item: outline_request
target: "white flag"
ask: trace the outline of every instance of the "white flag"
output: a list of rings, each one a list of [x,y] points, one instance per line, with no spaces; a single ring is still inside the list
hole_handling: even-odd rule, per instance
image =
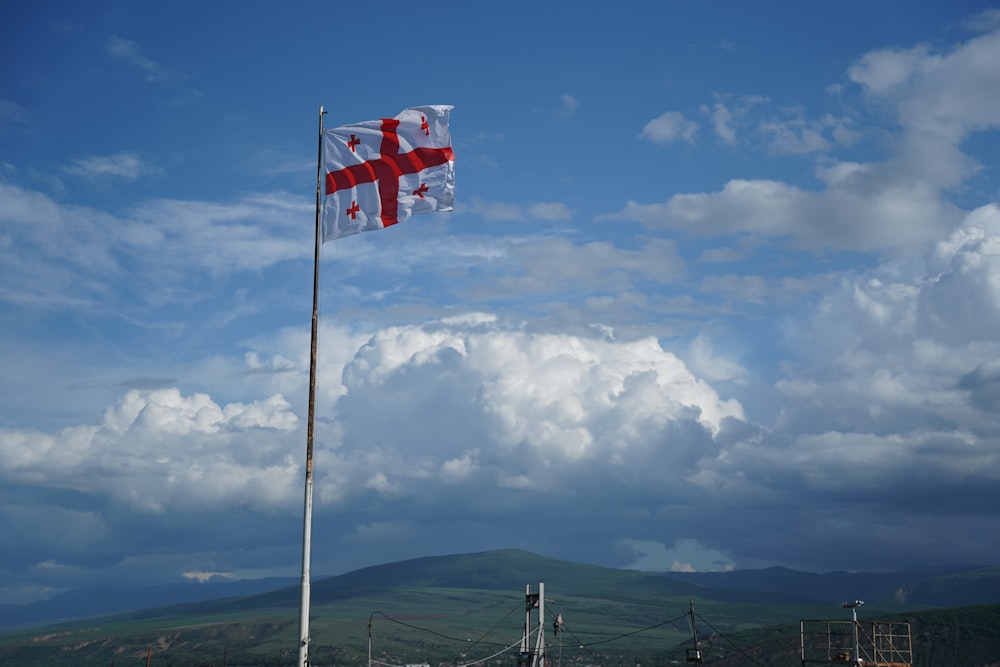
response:
[[[322,207],[322,240],[326,241],[403,222],[414,213],[454,210],[454,161],[449,128],[451,105],[431,105],[406,109],[392,119],[383,119],[342,126],[324,132],[325,195]]]

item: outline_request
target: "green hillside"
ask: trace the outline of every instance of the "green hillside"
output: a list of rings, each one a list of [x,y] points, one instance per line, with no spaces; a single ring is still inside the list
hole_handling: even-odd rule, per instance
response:
[[[880,620],[910,623],[914,667],[995,667],[1000,664],[1000,604],[992,604],[906,614],[879,616]],[[729,636],[713,638],[705,644],[706,663],[721,667],[738,667],[757,664],[772,667],[801,667],[799,651],[799,626],[790,624],[748,631]]]
[[[745,595],[735,597],[726,588],[704,586],[659,575],[577,564],[513,550],[428,558],[375,566],[312,583],[311,655],[313,667],[367,665],[370,627],[373,658],[385,665],[428,663],[435,665],[464,665],[492,656],[489,667],[513,665],[513,651],[523,631],[525,585],[537,593],[539,581],[545,585],[548,650],[553,663],[587,665],[667,665],[682,658],[690,635],[687,611],[692,600],[711,664],[756,664],[745,656],[770,656],[760,664],[797,664],[797,623],[802,618],[846,618],[838,605],[779,604]],[[151,665],[294,665],[296,660],[299,590],[297,586],[262,594],[146,610],[0,637],[0,664],[11,667],[77,665],[143,665],[152,646]],[[965,655],[984,656],[998,650],[998,641],[979,627],[999,610],[1000,606],[924,613],[911,617],[925,644],[916,654],[937,657],[958,643]],[[561,633],[551,635],[551,621],[558,613],[565,622]],[[897,611],[898,605],[881,608],[865,607],[868,616]],[[958,667],[989,662],[947,662]],[[765,585],[776,587],[772,572]]]

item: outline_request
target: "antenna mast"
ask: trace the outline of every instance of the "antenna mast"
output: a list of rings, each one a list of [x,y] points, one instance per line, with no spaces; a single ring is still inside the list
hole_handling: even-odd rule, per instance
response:
[[[686,662],[697,663],[702,663],[702,657],[695,620],[694,602],[692,599],[689,606],[689,623],[692,635],[693,647],[686,650]]]
[[[517,667],[543,667],[545,655],[544,622],[544,583],[539,583],[539,592],[532,594],[530,585],[526,585],[525,602],[525,620],[519,656],[517,662]],[[534,649],[531,648],[530,637],[532,630],[532,609],[538,609],[538,616],[536,630],[537,634]]]

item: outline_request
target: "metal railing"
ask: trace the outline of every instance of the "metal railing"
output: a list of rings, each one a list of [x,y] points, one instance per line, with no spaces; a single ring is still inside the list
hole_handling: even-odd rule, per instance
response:
[[[865,667],[912,667],[912,649],[909,623],[899,622],[873,621],[861,622],[846,621],[828,620],[802,620],[800,624],[800,644],[802,665],[813,664],[852,664]]]

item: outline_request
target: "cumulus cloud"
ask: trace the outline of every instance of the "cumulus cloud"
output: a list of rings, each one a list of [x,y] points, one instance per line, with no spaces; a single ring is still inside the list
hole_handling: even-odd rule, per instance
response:
[[[670,547],[652,540],[621,540],[620,545],[634,552],[635,558],[626,568],[643,571],[660,572],[672,571],[676,572],[721,571],[732,569],[733,564],[723,553],[713,549],[707,549],[696,540],[690,539],[678,539]]]
[[[0,475],[5,491],[0,494],[0,522],[10,527],[1,550],[5,574],[17,573],[26,586],[36,581],[77,585],[82,581],[127,580],[134,574],[141,580],[152,575],[173,579],[185,571],[208,569],[203,549],[221,554],[231,565],[254,560],[260,568],[267,560],[268,540],[288,538],[276,520],[301,503],[301,469],[298,419],[281,395],[247,403],[219,404],[203,394],[184,395],[175,388],[149,391],[131,390],[106,410],[95,424],[73,426],[54,432],[0,429]],[[188,540],[205,545],[180,557],[175,546]],[[263,541],[248,536],[257,530],[271,536]]]
[[[711,382],[739,385],[748,369],[703,337],[687,347],[691,367],[653,338],[619,340],[527,331],[483,312],[363,332],[325,328],[317,465],[317,522],[349,521],[335,534],[359,554],[417,530],[447,552],[504,546],[522,512],[539,510],[559,520],[562,549],[593,541],[594,524],[607,531],[606,550],[632,545],[634,566],[708,570],[764,562],[776,542],[789,545],[789,564],[825,562],[809,551],[831,550],[830,564],[845,565],[843,554],[831,549],[843,540],[872,539],[883,551],[882,567],[915,546],[945,558],[924,536],[931,527],[982,531],[995,519],[978,511],[983,496],[1000,478],[993,419],[997,349],[989,334],[1000,309],[1000,213],[993,204],[974,211],[920,263],[887,264],[836,283],[807,320],[787,332],[796,370],[775,385],[783,400],[780,416],[773,428],[750,423],[739,401],[721,395]],[[300,421],[280,394],[261,401],[221,404],[207,396],[164,389],[128,392],[92,426],[76,426],[57,433],[7,430],[0,435],[4,478],[11,484],[70,488],[148,518],[207,505],[288,518],[300,493]],[[301,390],[303,356],[307,340],[302,331],[288,331],[264,353],[255,348],[244,360],[256,379],[288,391]],[[96,511],[87,515],[95,536],[120,530],[108,516]],[[55,542],[42,540],[33,547],[38,559],[66,556]],[[957,293],[970,296],[972,312],[955,312]],[[25,524],[33,514],[24,508],[7,516]],[[748,518],[744,523],[722,520],[734,511]],[[184,572],[220,570],[188,564]],[[789,508],[789,493],[802,501]]]
[[[786,395],[786,421],[794,424],[793,429],[843,429],[848,415],[855,409],[860,423],[881,434],[914,428],[935,429],[955,423],[976,432],[984,425],[965,394],[977,373],[996,351],[994,332],[1000,321],[1000,209],[989,204],[969,214],[961,226],[924,259],[919,272],[892,265],[843,283],[824,298],[806,334],[810,350],[826,363],[815,365],[812,377],[799,376],[780,385]]]
[[[643,204],[631,201],[619,213],[602,217],[637,221],[652,229],[666,229],[701,235],[732,235],[747,233],[791,241],[794,245],[808,247],[827,247],[851,250],[877,250],[932,241],[959,219],[960,213],[957,208],[941,200],[935,190],[920,183],[888,183],[883,187],[872,187],[885,171],[877,167],[862,169],[872,180],[863,180],[857,171],[852,177],[830,182],[826,191],[815,192],[775,180],[732,179],[717,192],[678,194],[661,204]]]
[[[840,91],[852,115],[811,117],[802,109],[765,110],[765,98],[720,96],[702,112],[722,143],[815,161],[810,180],[738,173],[701,189],[628,204],[607,218],[640,222],[642,234],[629,237],[626,228],[538,225],[574,219],[571,205],[553,200],[505,203],[471,199],[460,215],[520,223],[529,233],[426,235],[410,227],[324,247],[326,314],[321,324],[316,436],[315,572],[334,572],[384,559],[524,545],[524,525],[542,526],[529,545],[544,554],[655,569],[701,570],[762,565],[871,569],[932,562],[992,562],[1000,546],[994,498],[1000,478],[995,412],[999,403],[1000,213],[994,202],[969,211],[962,188],[979,167],[966,151],[973,133],[997,127],[995,26],[985,14],[974,37],[947,50],[930,46],[876,51],[857,59]],[[0,298],[16,313],[53,309],[62,327],[114,338],[111,345],[6,345],[4,404],[35,411],[58,390],[98,407],[45,428],[31,425],[0,430],[0,522],[17,538],[0,541],[6,575],[21,582],[0,595],[26,595],[102,573],[199,577],[222,573],[287,574],[297,566],[309,335],[307,323],[310,245],[302,243],[302,218],[312,219],[312,200],[278,192],[222,201],[153,200],[114,215],[0,182],[0,272]],[[649,141],[684,141],[695,136],[694,120],[666,114],[646,126]],[[122,179],[142,172],[120,154],[88,167]],[[837,153],[875,135],[865,122],[873,113],[888,121],[858,160]],[[106,302],[121,311],[99,313],[142,332],[133,338],[95,319]],[[114,55],[155,73],[132,43],[121,43]],[[184,362],[150,352],[157,345],[184,347]],[[58,369],[69,390],[34,379]],[[235,326],[255,317],[278,331]]]
[[[0,431],[1,475],[13,484],[31,483],[77,490],[88,495],[109,496],[121,503],[147,511],[159,511],[173,506],[191,509],[204,503],[264,507],[272,503],[287,501],[295,483],[290,478],[298,466],[288,454],[277,452],[263,434],[295,431],[299,422],[285,399],[278,395],[248,404],[232,403],[221,407],[204,394],[184,396],[174,388],[149,391],[131,390],[117,404],[107,409],[97,425],[71,427],[54,434],[12,430]]]
[[[440,437],[440,428],[478,434],[500,448],[531,448],[537,455],[554,460],[609,460],[625,456],[631,444],[638,444],[646,427],[655,429],[671,419],[692,420],[714,433],[726,417],[742,417],[738,403],[722,401],[708,385],[695,378],[677,357],[664,351],[655,340],[616,343],[567,336],[535,334],[490,329],[463,331],[448,328],[399,327],[385,330],[368,342],[343,372],[347,394],[340,404],[348,429],[357,429],[355,437],[369,440],[372,447],[393,448],[390,432],[407,424],[407,440],[421,453],[433,452],[453,439]],[[419,396],[412,395],[408,388],[420,386],[423,374],[436,383],[446,369],[447,385],[436,385],[456,396],[447,415],[436,414]],[[376,404],[364,398],[375,390],[384,397]],[[366,417],[363,429],[354,425],[358,417]],[[389,416],[378,407],[393,407]],[[448,459],[468,454],[461,450]],[[396,399],[387,404],[386,392]]]
[[[869,53],[850,70],[851,78],[876,100],[893,105],[903,125],[914,131],[945,134],[956,141],[972,132],[996,127],[1000,121],[1000,113],[996,106],[1000,99],[996,89],[1000,76],[990,64],[1000,53],[1000,30],[976,37],[948,53],[928,53],[927,47],[916,47],[906,51],[886,50]]]
[[[343,393],[335,408],[337,428],[320,425],[317,473],[317,507],[363,508],[374,493],[391,515],[400,503],[446,513],[436,519],[474,520],[458,505],[441,508],[450,496],[475,493],[481,504],[526,502],[521,493],[551,495],[565,503],[579,503],[581,490],[604,484],[595,496],[616,496],[624,484],[635,486],[627,494],[662,493],[650,462],[672,461],[680,469],[689,468],[711,448],[726,419],[743,419],[741,405],[722,397],[653,339],[619,343],[560,335],[532,334],[498,324],[494,319],[474,317],[384,329],[371,336],[343,366]],[[0,433],[0,474],[8,484],[67,489],[121,508],[113,513],[163,518],[146,520],[167,524],[175,513],[238,511],[288,514],[301,494],[300,421],[280,394],[252,403],[219,404],[204,394],[185,395],[176,389],[130,390],[92,426],[74,426],[55,433],[6,429]],[[92,536],[119,529],[117,518],[96,511]],[[319,413],[329,416],[332,404],[322,402]],[[357,539],[377,539],[377,535],[363,530]],[[53,545],[50,551],[57,559],[68,557]],[[36,539],[33,551],[46,551]]]
[[[1000,127],[1000,73],[993,64],[1000,56],[1000,31],[994,27],[947,51],[938,51],[925,44],[906,49],[884,49],[866,53],[849,70],[849,78],[861,87],[869,98],[897,120],[905,130],[902,151],[914,159],[930,157],[938,154],[954,164],[951,175],[941,180],[941,185],[952,186],[968,173],[972,163],[955,154],[958,145],[972,133]]]
[[[765,504],[769,484],[811,500],[798,511],[824,515],[823,502],[830,515],[821,520],[832,536],[861,535],[879,540],[888,566],[894,558],[905,558],[904,542],[944,557],[943,545],[922,543],[919,530],[939,529],[949,518],[964,530],[992,532],[997,517],[979,514],[1000,477],[1000,457],[996,455],[1000,432],[991,416],[994,400],[995,359],[1000,351],[991,333],[1000,312],[1000,211],[992,204],[970,213],[960,227],[918,264],[892,262],[844,281],[824,298],[808,322],[791,335],[801,357],[799,370],[776,384],[782,396],[782,411],[773,431],[757,433],[732,447],[689,479],[714,493],[747,497],[757,494]],[[881,516],[868,524],[854,519],[836,522],[848,506],[879,508]],[[897,543],[881,543],[891,529]],[[976,558],[989,561],[982,548]]]
[[[655,143],[664,144],[680,141],[692,142],[698,129],[698,124],[685,117],[682,113],[674,111],[668,111],[647,123],[642,132],[641,136]]]
[[[823,161],[816,166],[816,175],[824,187],[815,191],[775,180],[732,178],[719,191],[675,194],[664,203],[646,204],[630,201],[622,211],[603,218],[635,220],[652,229],[667,229],[707,235],[730,235],[744,233],[790,240],[794,245],[868,251],[924,243],[943,237],[961,221],[961,211],[942,196],[976,170],[975,162],[961,151],[961,143],[973,132],[997,127],[1000,119],[996,97],[1000,84],[993,62],[1000,56],[1000,31],[978,36],[945,54],[932,53],[927,46],[904,51],[890,50],[867,53],[850,70],[850,77],[867,96],[894,114],[901,127],[888,159],[876,162]],[[845,124],[830,117],[816,124],[805,121],[773,121],[760,126],[779,152],[807,153],[822,152],[829,147],[828,140],[811,127],[828,126],[841,141],[852,141],[855,135]],[[713,112],[721,138],[733,143],[732,112],[720,101]]]
[[[944,197],[978,169],[976,162],[962,151],[962,144],[971,134],[1000,127],[1000,71],[992,64],[1000,60],[1000,30],[984,19],[980,22],[983,32],[948,50],[937,50],[927,45],[877,50],[863,55],[848,69],[848,77],[876,111],[889,115],[899,129],[890,146],[892,153],[886,160],[865,163],[825,160],[816,165],[816,175],[824,187],[814,191],[773,179],[732,178],[718,191],[676,194],[663,203],[648,204],[631,201],[621,211],[603,218],[637,221],[652,229],[711,235],[751,234],[790,240],[794,245],[868,251],[931,242],[944,236],[961,221],[961,212]],[[756,126],[772,152],[787,154],[823,154],[837,144],[852,144],[861,137],[854,120],[839,119],[828,114],[812,121],[796,110],[790,117],[771,117]],[[701,110],[713,121],[717,135],[725,144],[737,144],[736,130],[750,111],[768,100],[762,96],[751,96],[732,101],[724,97]],[[669,115],[662,126],[674,132],[681,119]]]
[[[995,348],[989,342],[951,340],[954,331],[922,332],[917,323],[948,300],[928,299],[944,278],[994,285],[990,228],[997,224],[995,209],[979,210],[920,267],[889,266],[834,289],[817,310],[808,330],[791,337],[817,358],[778,384],[785,405],[774,429],[748,424],[739,404],[725,399],[654,340],[623,342],[525,333],[481,316],[378,331],[344,367],[344,396],[337,405],[348,450],[337,449],[339,501],[371,513],[365,492],[375,493],[383,509],[436,518],[426,532],[443,545],[455,543],[446,527],[465,526],[480,512],[544,507],[563,518],[563,540],[583,540],[583,534],[565,525],[568,515],[586,516],[635,550],[634,567],[715,570],[765,559],[775,543],[786,545],[790,562],[844,564],[838,543],[862,539],[878,545],[881,560],[865,555],[869,566],[889,567],[914,547],[946,560],[946,549],[926,537],[926,530],[973,530],[983,535],[995,519],[978,511],[1000,474],[994,447],[998,433],[982,409],[990,404]],[[702,373],[729,381],[745,371],[701,343],[693,347]],[[463,545],[493,545],[506,524],[497,516],[490,534],[463,528]],[[754,517],[743,525],[707,519],[736,511]],[[360,529],[355,538],[369,546],[380,543],[382,533]],[[985,293],[980,305],[984,316],[997,312],[1000,301]],[[713,506],[683,500],[693,488]],[[992,544],[967,552],[987,560]],[[977,252],[977,262],[955,262],[958,255]],[[668,530],[656,518],[670,506]],[[789,493],[801,500],[793,508],[786,503]],[[966,272],[974,264],[987,275]]]

